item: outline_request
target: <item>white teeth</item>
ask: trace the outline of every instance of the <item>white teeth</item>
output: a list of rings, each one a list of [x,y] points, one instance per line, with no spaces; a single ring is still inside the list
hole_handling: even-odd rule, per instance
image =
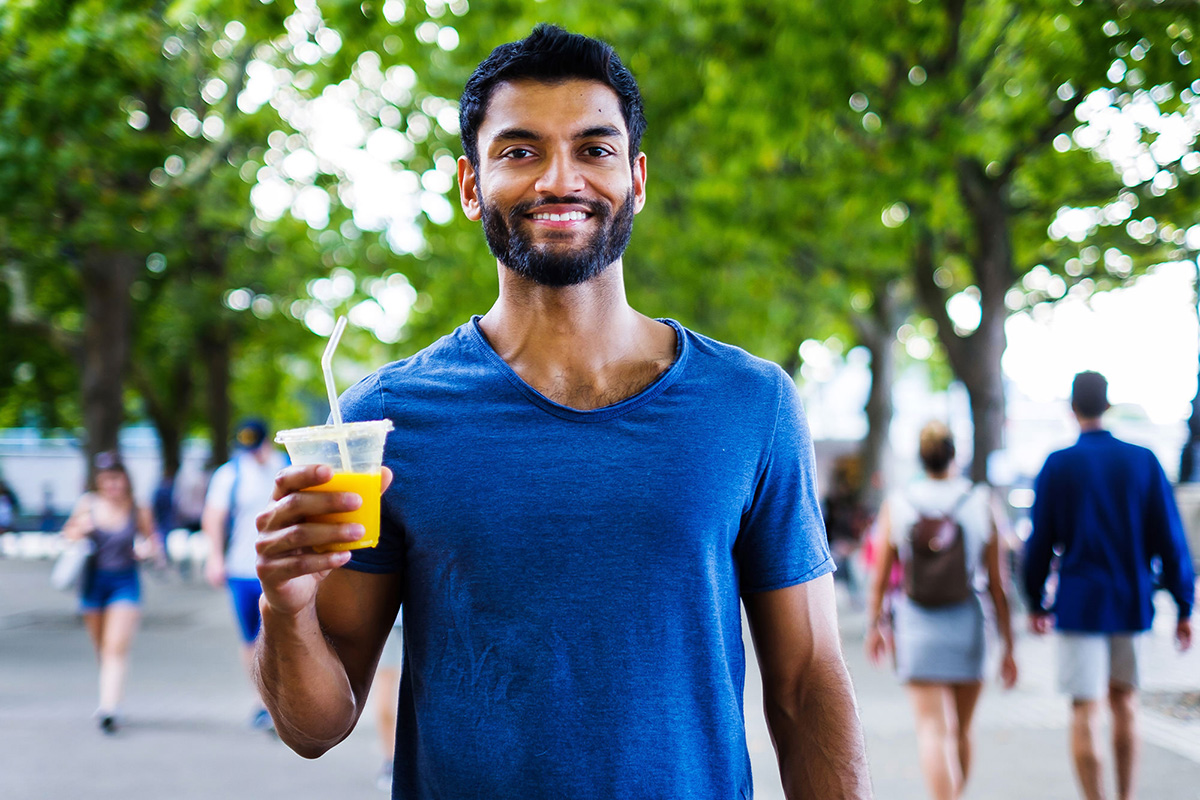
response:
[[[531,216],[536,220],[559,221],[582,221],[588,216],[582,212],[575,211],[562,214],[540,213],[536,213]]]

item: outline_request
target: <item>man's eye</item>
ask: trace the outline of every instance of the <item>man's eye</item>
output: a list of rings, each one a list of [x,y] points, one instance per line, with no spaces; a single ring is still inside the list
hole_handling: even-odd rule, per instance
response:
[[[611,155],[611,151],[604,147],[598,146],[592,146],[585,149],[585,153],[588,157],[597,158],[602,158]]]
[[[504,158],[517,159],[522,159],[532,155],[531,151],[525,148],[513,148],[504,154]]]

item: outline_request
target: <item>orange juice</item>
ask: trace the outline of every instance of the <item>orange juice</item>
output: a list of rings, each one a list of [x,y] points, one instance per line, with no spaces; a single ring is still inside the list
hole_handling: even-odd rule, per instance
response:
[[[380,524],[381,473],[335,473],[330,481],[310,488],[304,491],[349,492],[360,494],[363,503],[357,510],[320,515],[311,518],[315,521],[335,523],[358,523],[363,525],[366,530],[365,535],[358,540],[314,547],[315,552],[341,551],[373,547],[378,544]]]

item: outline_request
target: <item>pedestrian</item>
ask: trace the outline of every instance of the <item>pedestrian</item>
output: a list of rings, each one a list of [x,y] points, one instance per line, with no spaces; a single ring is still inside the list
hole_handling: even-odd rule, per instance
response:
[[[841,456],[834,460],[831,476],[830,487],[823,500],[822,511],[827,533],[831,555],[836,567],[835,580],[844,583],[851,608],[861,610],[863,606],[863,588],[857,560],[865,532],[871,525],[871,517],[862,499],[862,488],[860,459],[856,456]]]
[[[1039,635],[1057,629],[1058,684],[1071,699],[1070,751],[1082,796],[1088,800],[1107,798],[1100,740],[1105,701],[1110,712],[1117,798],[1127,800],[1135,796],[1139,757],[1137,692],[1146,658],[1144,650],[1154,614],[1153,596],[1157,582],[1172,595],[1178,610],[1175,638],[1181,652],[1190,648],[1195,576],[1185,535],[1169,482],[1152,451],[1117,439],[1103,427],[1102,416],[1108,408],[1107,380],[1098,372],[1084,371],[1074,377],[1070,403],[1081,433],[1075,445],[1050,454],[1036,480],[1031,532],[1024,554],[1024,585],[1031,605],[1030,628]],[[1047,591],[1048,581],[1058,584],[1052,593]]]
[[[205,563],[205,578],[215,588],[228,588],[241,641],[240,652],[243,665],[249,675],[252,668],[254,642],[260,627],[259,599],[262,591],[255,569],[256,516],[271,500],[275,474],[286,465],[285,459],[268,439],[266,423],[257,419],[247,419],[236,426],[234,440],[235,454],[229,461],[217,468],[210,481],[201,518],[201,527],[208,543],[208,553]],[[272,727],[270,716],[259,702],[252,711],[250,722],[253,727],[268,730]]]
[[[986,673],[985,609],[977,587],[985,578],[1003,650],[1000,659],[1000,677],[1006,689],[1015,685],[1017,677],[999,510],[988,486],[976,485],[956,472],[954,438],[945,424],[932,421],[921,430],[918,444],[923,475],[902,490],[890,492],[879,513],[876,528],[876,558],[868,602],[868,619],[865,643],[868,657],[877,667],[890,659],[899,678],[904,682],[915,714],[919,763],[932,799],[953,800],[961,797],[970,773],[973,746],[971,725]],[[884,614],[885,597],[897,559],[902,564],[905,590],[892,595],[890,614]],[[943,536],[933,548],[924,548],[923,530]],[[923,555],[930,550],[945,554],[932,563]]]
[[[15,528],[16,520],[20,512],[20,504],[16,493],[0,474],[0,535]]]
[[[177,523],[175,509],[174,489],[175,477],[174,473],[164,466],[160,481],[153,494],[151,506],[155,529],[166,564],[170,564],[172,560],[171,555],[167,546],[169,534],[175,529]]]
[[[139,625],[141,613],[141,592],[137,561],[156,557],[157,547],[150,511],[136,504],[127,470],[115,453],[102,452],[94,458],[94,487],[82,495],[63,528],[62,535],[67,541],[92,540],[94,556],[81,581],[80,609],[99,664],[99,704],[94,716],[104,734],[115,734],[122,721],[119,710],[129,669],[130,651]]]
[[[312,516],[359,505],[355,494],[301,492],[329,478],[329,467],[295,467],[278,476],[275,501],[260,518],[259,569],[265,596],[256,675],[283,742],[311,758],[347,736],[362,712],[375,663],[402,602],[406,640],[392,794],[396,798],[479,796],[494,798],[736,797],[752,793],[742,705],[745,673],[740,604],[744,601],[761,669],[768,722],[788,795],[829,799],[870,797],[861,726],[839,641],[829,553],[819,511],[811,440],[794,384],[778,366],[631,308],[624,293],[622,255],[646,197],[647,157],[639,148],[645,121],[638,86],[611,46],[543,24],[525,39],[498,47],[470,76],[461,99],[460,201],[468,218],[481,222],[500,277],[495,305],[412,358],[383,367],[342,396],[345,419],[390,418],[381,540],[377,548],[317,555],[311,545],[356,539],[362,526],[311,523]]]

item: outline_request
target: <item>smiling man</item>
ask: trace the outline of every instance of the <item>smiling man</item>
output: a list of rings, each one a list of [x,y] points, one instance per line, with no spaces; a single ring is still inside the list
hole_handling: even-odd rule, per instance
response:
[[[362,712],[378,656],[401,603],[405,611],[405,642],[393,784],[394,798],[734,798],[753,794],[742,704],[745,671],[740,611],[745,605],[763,678],[767,716],[789,797],[869,798],[862,734],[838,638],[829,553],[818,508],[810,435],[793,384],[779,367],[681,327],[640,314],[625,299],[622,257],[646,195],[645,121],[636,82],[607,44],[540,25],[527,39],[498,47],[471,75],[461,101],[460,193],[464,212],[481,223],[498,265],[499,295],[491,309],[411,358],[385,366],[346,393],[341,406],[347,420],[391,418],[379,547],[347,553],[316,554],[313,545],[356,538],[360,529],[310,522],[312,516],[359,505],[358,496],[300,491],[328,479],[328,467],[294,467],[279,473],[274,503],[259,517],[258,572],[263,584],[263,631],[257,650],[258,683],[284,742],[313,758],[347,737]]]

